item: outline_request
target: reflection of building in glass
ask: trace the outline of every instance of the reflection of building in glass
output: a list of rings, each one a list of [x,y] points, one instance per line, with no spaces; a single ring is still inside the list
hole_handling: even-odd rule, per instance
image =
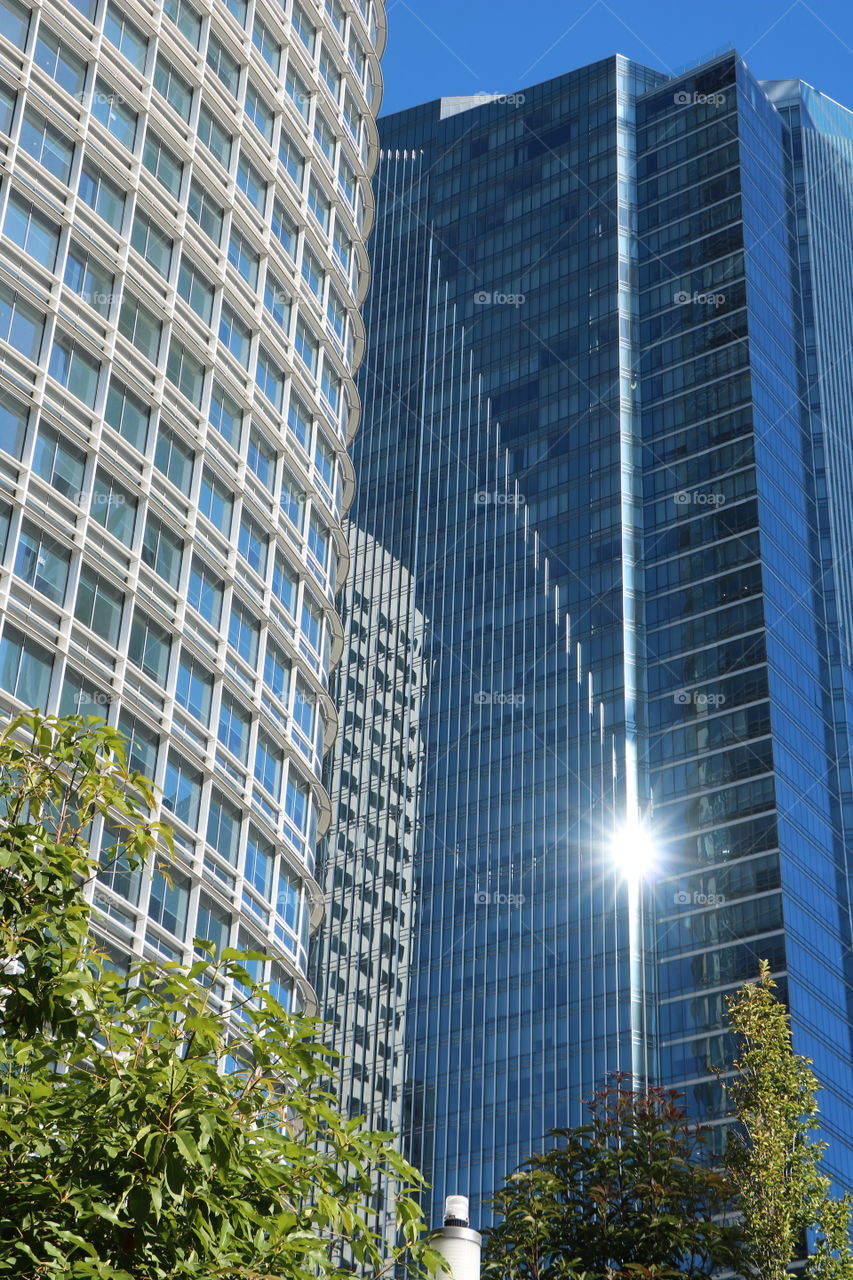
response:
[[[371,1127],[399,1133],[403,1126],[403,1093],[412,919],[416,907],[412,885],[418,792],[424,764],[420,720],[426,674],[423,655],[423,618],[414,605],[411,575],[368,535],[349,525],[351,564],[342,604],[345,643],[344,658],[335,675],[342,729],[327,767],[333,820],[318,874],[326,894],[326,926],[315,943],[314,958],[317,973],[335,975],[325,986],[325,1006],[319,1012],[334,1026],[335,1046],[343,1054],[338,1083],[342,1103],[350,1115],[364,1115]]]
[[[578,1122],[580,1100],[618,1066],[685,1089],[691,1110],[723,1124],[723,1099],[712,1068],[728,1059],[724,998],[768,956],[791,1005],[796,1047],[816,1061],[832,1170],[844,1186],[853,1174],[848,859],[850,682],[849,651],[851,481],[847,399],[853,270],[848,241],[853,208],[848,113],[795,83],[760,87],[734,53],[672,81],[617,56],[508,97],[442,100],[383,121],[367,357],[359,378],[365,422],[353,452],[359,488],[352,519],[410,573],[414,605],[424,616],[423,769],[416,816],[410,994],[406,1014],[405,1147],[432,1183],[433,1220],[446,1193],[470,1193],[473,1221],[488,1220],[481,1202],[551,1126]],[[660,856],[638,920],[608,854],[615,823],[649,811]],[[366,815],[355,789],[341,795],[355,829]]]
[[[315,842],[329,820],[329,803],[321,783],[322,757],[337,728],[327,680],[342,643],[334,599],[346,558],[340,521],[353,489],[346,448],[358,415],[351,372],[364,344],[358,306],[367,284],[363,237],[370,228],[383,6],[373,0],[317,5],[239,0],[198,7],[190,0],[148,7],[131,0],[74,0],[74,4],[0,0],[0,145],[2,149],[0,305],[0,685],[4,710],[24,706],[105,716],[131,737],[131,762],[163,788],[163,816],[175,825],[177,851],[171,882],[111,868],[96,889],[96,924],[120,952],[187,958],[195,936],[274,953],[272,976],[285,1003],[311,1004],[306,955],[310,925],[323,915],[314,872]]]

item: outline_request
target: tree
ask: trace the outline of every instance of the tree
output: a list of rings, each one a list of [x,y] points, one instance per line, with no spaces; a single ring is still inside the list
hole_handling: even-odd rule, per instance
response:
[[[380,1135],[337,1113],[327,1086],[332,1054],[317,1042],[315,1022],[290,1015],[250,971],[260,956],[229,951],[216,958],[210,945],[197,940],[201,956],[193,966],[136,964],[126,973],[93,946],[83,886],[97,871],[86,840],[93,818],[107,819],[116,839],[107,856],[137,867],[170,832],[150,819],[151,785],[126,768],[122,740],[112,729],[76,718],[47,719],[35,713],[17,718],[0,740],[0,1003],[0,1273],[21,1280],[170,1280],[174,1277],[302,1280],[350,1276],[350,1258],[368,1275],[390,1270],[404,1254],[416,1276],[437,1260],[421,1239],[421,1217],[413,1198],[422,1179]],[[380,1180],[394,1183],[401,1244],[389,1256],[372,1223],[371,1204]]]
[[[847,1197],[837,1202],[830,1194],[830,1181],[818,1168],[827,1144],[810,1138],[818,1125],[817,1084],[809,1059],[793,1052],[790,1022],[785,1006],[777,999],[768,963],[761,960],[758,980],[743,987],[728,1003],[732,1027],[740,1038],[739,1056],[733,1064],[735,1075],[729,1086],[738,1122],[727,1142],[725,1165],[739,1196],[739,1206],[747,1248],[746,1274],[754,1280],[783,1280],[808,1230],[816,1230],[816,1247],[805,1267],[808,1280],[853,1280],[853,1257],[850,1246],[850,1203]]]
[[[530,1158],[510,1177],[493,1202],[502,1220],[487,1232],[484,1274],[500,1280],[571,1280],[584,1274],[588,1280],[668,1280],[677,1276],[699,1277],[723,1266],[736,1266],[740,1258],[738,1229],[720,1220],[730,1209],[730,1184],[703,1159],[704,1132],[690,1125],[673,1092],[654,1087],[638,1094],[621,1074],[586,1105],[592,1119],[578,1128],[552,1130],[553,1148]]]

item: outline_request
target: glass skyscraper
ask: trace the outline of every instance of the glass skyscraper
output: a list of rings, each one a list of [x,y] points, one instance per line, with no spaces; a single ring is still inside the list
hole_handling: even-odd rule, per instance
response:
[[[851,581],[850,347],[853,340],[853,116],[798,81],[760,85],[733,51],[673,80],[616,56],[516,94],[435,101],[381,121],[366,358],[358,379],[364,418],[353,450],[358,492],[348,520],[352,567],[343,599],[346,662],[336,691],[345,731],[328,779],[336,809],[321,868],[328,906],[316,970],[322,1011],[338,1025],[342,1049],[359,1040],[362,1054],[345,1087],[373,1119],[399,1117],[405,1150],[430,1181],[434,1222],[446,1193],[470,1194],[475,1224],[489,1220],[484,1201],[552,1126],[579,1123],[582,1100],[615,1069],[673,1086],[722,1133],[726,1104],[713,1068],[730,1060],[724,999],[767,958],[791,1009],[796,1048],[816,1061],[830,1172],[845,1186],[853,1174],[850,867]],[[653,837],[656,863],[641,880],[622,876],[615,853],[641,826]],[[380,611],[384,630],[364,644],[365,620]]]
[[[365,345],[359,310],[368,282],[364,240],[374,219],[370,176],[378,154],[376,123],[385,22],[382,0],[239,0],[139,2],[135,0],[0,0],[0,709],[5,717],[24,707],[103,716],[128,734],[131,765],[156,780],[177,845],[170,877],[109,864],[93,889],[95,927],[119,960],[141,955],[189,960],[195,936],[271,954],[267,975],[287,1007],[313,1009],[306,964],[309,931],[323,917],[314,848],[330,819],[321,761],[338,728],[327,680],[343,639],[334,600],[348,561],[340,520],[352,496],[353,472],[346,448],[359,419],[353,373]]]

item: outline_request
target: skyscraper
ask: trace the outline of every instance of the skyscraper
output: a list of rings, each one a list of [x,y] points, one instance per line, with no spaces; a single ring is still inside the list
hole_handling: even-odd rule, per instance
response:
[[[761,86],[733,52],[672,80],[617,56],[517,93],[435,101],[382,121],[366,360],[359,381],[365,419],[353,452],[359,492],[349,517],[354,570],[343,606],[349,651],[357,644],[353,590],[368,611],[381,589],[363,547],[383,547],[409,583],[396,619],[417,608],[423,619],[419,765],[405,944],[404,1145],[432,1185],[431,1218],[448,1192],[472,1196],[472,1221],[486,1221],[485,1199],[552,1126],[580,1122],[582,1100],[615,1069],[685,1090],[688,1108],[722,1130],[726,1106],[714,1068],[730,1059],[724,999],[768,957],[791,1011],[796,1048],[816,1060],[831,1172],[846,1186],[853,1172],[853,1056],[851,1052],[849,404],[851,115],[798,82]],[[322,873],[329,893],[351,870],[354,830],[368,819],[369,746],[356,772],[338,756],[331,784],[339,806]],[[327,948],[321,1005],[332,1018],[346,964]],[[382,921],[364,892],[347,909],[376,937]],[[643,876],[623,874],[646,833],[656,854]],[[362,745],[384,718],[384,704],[363,699]],[[391,1008],[401,998],[391,976],[375,998]],[[365,1073],[379,1070],[384,1047],[374,1039]]]
[[[366,237],[374,215],[369,179],[378,153],[375,121],[385,23],[382,0],[265,0],[36,3],[0,0],[0,245],[0,707],[103,715],[129,735],[131,763],[162,787],[162,815],[175,827],[176,855],[170,879],[110,865],[94,888],[95,925],[117,954],[189,958],[195,935],[273,954],[269,975],[285,1005],[313,1007],[306,976],[308,935],[323,912],[314,873],[315,843],[330,818],[320,765],[338,727],[327,681],[342,644],[334,600],[348,559],[339,521],[353,493],[347,447],[359,417],[352,377],[365,343],[358,307],[367,287]]]

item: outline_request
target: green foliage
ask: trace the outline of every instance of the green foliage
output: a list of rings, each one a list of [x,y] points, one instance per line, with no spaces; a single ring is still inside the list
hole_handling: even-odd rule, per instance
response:
[[[672,1091],[653,1088],[641,1094],[626,1086],[625,1076],[617,1076],[612,1086],[597,1093],[587,1106],[592,1119],[580,1128],[555,1130],[549,1135],[557,1144],[545,1153],[531,1156],[509,1180],[493,1201],[502,1221],[487,1234],[483,1275],[499,1280],[673,1280],[678,1276],[698,1277],[739,1261],[739,1231],[719,1219],[731,1208],[729,1182],[702,1159],[703,1133],[690,1126]]]
[[[422,1240],[422,1218],[413,1197],[422,1179],[381,1135],[339,1115],[327,1086],[332,1054],[316,1041],[316,1023],[290,1015],[247,969],[260,956],[227,951],[216,960],[210,947],[194,966],[139,964],[123,975],[92,947],[83,884],[95,871],[85,837],[92,816],[104,815],[121,835],[116,849],[138,866],[169,833],[146,819],[153,798],[149,784],[126,771],[122,743],[112,730],[77,719],[53,720],[22,716],[0,739],[0,797],[6,816],[0,827],[0,936],[3,994],[0,1010],[0,1275],[26,1280],[302,1279],[350,1275],[349,1258],[365,1276],[383,1274],[405,1257],[415,1276],[438,1261]],[[394,1184],[401,1247],[390,1253],[374,1229],[373,1201],[380,1182]]]
[[[809,1137],[818,1126],[817,1083],[809,1060],[793,1052],[788,1012],[774,994],[775,986],[766,961],[760,962],[759,981],[745,985],[729,1003],[730,1023],[741,1039],[740,1055],[733,1065],[736,1075],[729,1085],[740,1127],[730,1134],[726,1152],[726,1167],[739,1195],[739,1206],[748,1247],[745,1274],[753,1280],[783,1280],[808,1230],[817,1229],[817,1246],[805,1269],[808,1280],[853,1280],[853,1257],[850,1250],[850,1204],[831,1199],[829,1180],[818,1171],[826,1144]]]

